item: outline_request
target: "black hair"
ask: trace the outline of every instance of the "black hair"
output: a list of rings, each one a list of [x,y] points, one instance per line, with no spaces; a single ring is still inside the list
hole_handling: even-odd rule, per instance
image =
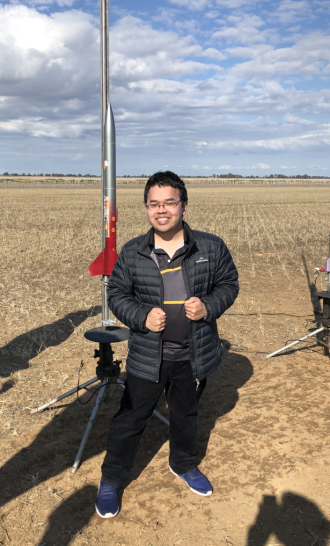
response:
[[[173,172],[169,171],[161,172],[161,171],[152,175],[148,180],[145,187],[144,194],[144,202],[147,203],[148,194],[151,187],[156,186],[162,187],[167,186],[171,186],[171,187],[179,190],[180,198],[184,204],[188,199],[187,191],[185,185],[185,184],[181,178]]]

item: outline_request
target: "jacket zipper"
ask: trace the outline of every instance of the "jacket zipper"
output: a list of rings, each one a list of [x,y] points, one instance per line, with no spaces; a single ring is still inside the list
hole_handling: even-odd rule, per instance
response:
[[[145,256],[149,258],[150,258],[153,263],[156,267],[158,271],[161,282],[161,307],[163,311],[164,309],[164,289],[162,277],[160,272],[159,269],[154,261],[150,256]],[[160,335],[160,354],[158,366],[157,374],[157,381],[155,382],[159,383],[160,369],[162,358],[162,349],[161,332]]]
[[[184,274],[184,278],[186,278],[188,284],[189,292],[189,297],[192,297],[192,289],[189,276],[188,277],[187,271],[185,265],[185,261],[188,256],[188,252],[187,254],[184,258],[182,263],[182,267]],[[193,329],[193,325],[191,320],[190,322],[190,330],[192,333],[192,337],[191,335],[192,340],[193,352],[193,359],[192,364],[195,368],[198,377],[198,368],[196,365],[195,360],[195,353],[196,355],[195,348],[195,340]]]
[[[160,356],[159,360],[158,369],[157,383],[159,383],[160,370],[162,358],[163,348],[162,339],[160,333]],[[159,274],[161,278],[161,307],[164,311],[164,290],[163,281],[160,272],[159,273]]]

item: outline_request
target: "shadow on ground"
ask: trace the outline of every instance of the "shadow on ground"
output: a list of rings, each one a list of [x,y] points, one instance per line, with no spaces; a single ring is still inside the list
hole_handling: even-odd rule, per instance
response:
[[[68,546],[75,536],[79,534],[85,525],[87,525],[95,511],[94,507],[97,490],[95,486],[88,485],[77,491],[62,503],[51,515],[49,519],[47,529],[44,535],[38,544],[41,546],[51,546],[55,545]]]
[[[291,492],[286,492],[278,503],[276,496],[265,495],[259,508],[259,512],[255,522],[249,530],[247,542],[246,546],[265,546],[271,535],[274,535],[284,546],[327,546],[330,535],[330,523],[317,506],[317,505],[304,497]]]
[[[22,449],[9,460],[0,470],[0,489],[1,493],[0,506],[31,489],[35,484],[25,476],[38,476],[38,481],[42,482],[59,474],[72,465],[88,420],[91,406],[81,408],[75,400],[46,425],[30,445]],[[245,356],[234,353],[227,353],[224,360],[227,364],[210,376],[205,390],[199,404],[200,458],[204,457],[211,432],[217,419],[229,412],[234,408],[239,398],[238,390],[253,375],[253,369],[251,363]],[[168,427],[156,418],[152,417],[144,434],[128,483],[137,478],[168,439]],[[110,397],[110,404],[101,404],[96,420],[83,455],[82,462],[105,451],[107,430],[111,416],[117,411],[122,393],[119,387],[111,386],[112,392],[116,394]],[[165,399],[161,399],[158,409],[165,413]]]
[[[48,423],[29,446],[22,449],[9,460],[0,470],[0,506],[23,494],[33,488],[36,482],[41,483],[61,473],[72,465],[88,420],[91,409],[91,404],[83,409],[75,401],[67,406],[63,411]],[[227,352],[222,367],[208,378],[207,385],[199,404],[200,460],[204,457],[210,436],[216,422],[220,417],[233,410],[239,399],[238,390],[253,376],[253,368],[250,362],[245,356],[235,353]],[[93,485],[83,488],[85,501],[81,503],[79,491],[67,499],[50,517],[49,528],[41,543],[58,544],[60,534],[60,543],[64,545],[69,544],[71,537],[86,525],[94,511],[96,489]],[[146,429],[130,476],[124,485],[126,488],[131,481],[136,480],[168,439],[168,427],[153,416]],[[82,465],[87,460],[105,451],[107,430],[111,417],[118,409],[122,392],[121,387],[111,386],[112,392],[108,403],[102,403],[82,458]],[[165,398],[161,397],[158,409],[166,415]],[[71,518],[64,518],[60,527],[61,516],[67,511],[71,514]]]
[[[88,318],[96,315],[101,312],[101,306],[91,307],[91,308],[70,313],[54,323],[47,324],[20,335],[15,338],[4,346],[0,348],[0,377],[8,377],[15,371],[29,368],[29,362],[47,348],[53,346],[57,346],[66,341],[78,326]],[[6,392],[15,385],[15,380],[11,378],[3,384],[0,394]]]

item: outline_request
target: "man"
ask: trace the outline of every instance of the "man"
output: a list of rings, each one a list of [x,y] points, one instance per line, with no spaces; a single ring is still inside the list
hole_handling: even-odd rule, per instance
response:
[[[133,239],[124,245],[109,280],[107,289],[109,306],[116,317],[130,328],[127,359],[125,389],[119,410],[110,423],[107,451],[102,468],[102,476],[96,501],[96,511],[103,518],[113,517],[119,512],[117,490],[129,473],[144,429],[164,389],[170,410],[170,470],[185,482],[193,492],[205,496],[212,495],[212,488],[208,480],[196,467],[198,451],[197,438],[197,389],[205,383],[205,378],[217,368],[223,356],[216,321],[233,303],[238,293],[238,274],[228,249],[220,238],[211,234],[191,230],[183,220],[187,210],[188,198],[184,182],[171,171],[155,173],[146,183],[144,199],[151,228],[147,234]]]

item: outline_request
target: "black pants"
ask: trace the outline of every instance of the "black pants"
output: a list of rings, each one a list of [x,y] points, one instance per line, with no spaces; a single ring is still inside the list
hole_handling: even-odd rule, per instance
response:
[[[107,441],[107,451],[102,468],[102,482],[119,487],[124,479],[128,476],[136,454],[142,434],[165,387],[167,394],[167,399],[170,410],[170,453],[169,462],[171,467],[176,473],[181,474],[188,472],[195,466],[198,453],[197,430],[197,407],[196,384],[193,380],[192,368],[189,361],[175,362],[163,361],[160,370],[159,383],[148,381],[127,373],[124,392],[119,411],[113,418],[110,424]]]

